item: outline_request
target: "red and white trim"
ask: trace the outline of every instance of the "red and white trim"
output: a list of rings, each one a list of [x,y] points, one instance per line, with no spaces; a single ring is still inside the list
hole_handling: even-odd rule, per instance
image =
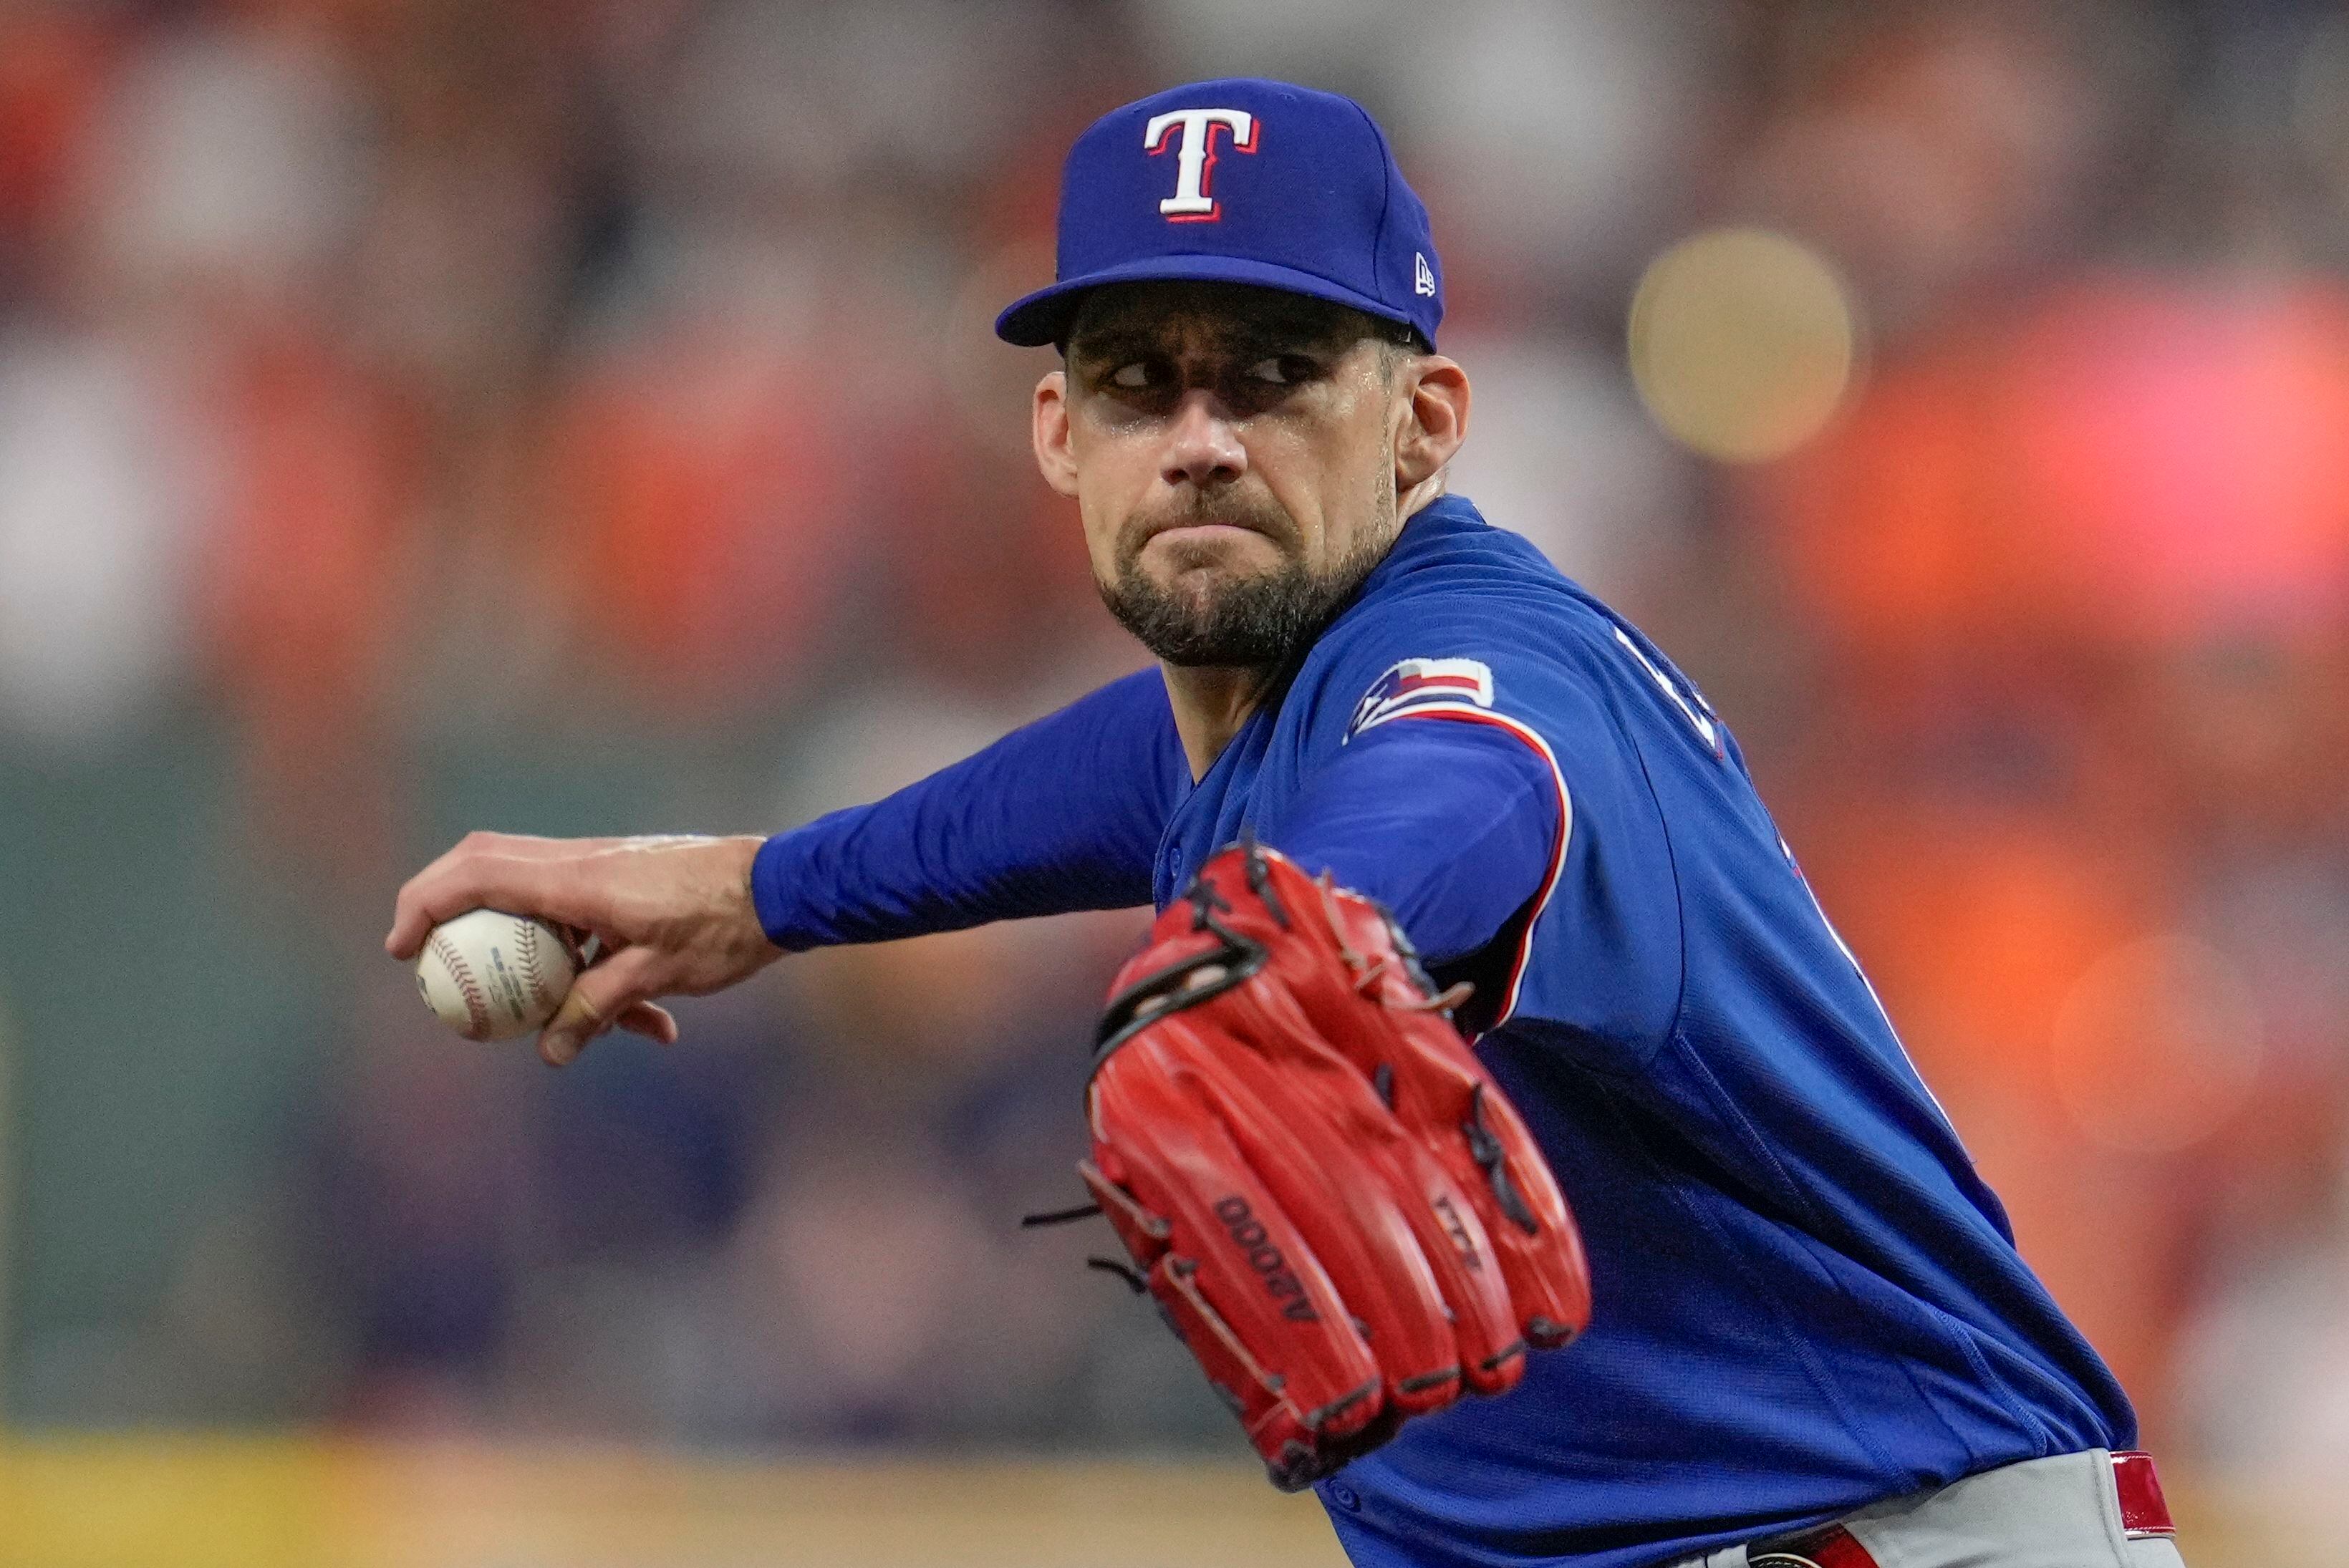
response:
[[[1571,795],[1553,749],[1538,733],[1519,721],[1482,707],[1453,702],[1422,703],[1361,723],[1354,733],[1396,719],[1427,717],[1486,725],[1502,729],[1535,749],[1547,767],[1555,788],[1559,814],[1559,826],[1548,867],[1540,884],[1514,962],[1501,1009],[1494,1021],[1496,1027],[1516,1012],[1538,924],[1561,878],[1571,837],[1573,815]]]

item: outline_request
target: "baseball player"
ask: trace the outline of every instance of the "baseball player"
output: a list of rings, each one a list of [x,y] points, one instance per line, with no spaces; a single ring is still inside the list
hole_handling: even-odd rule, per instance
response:
[[[1000,336],[1061,354],[1033,393],[1033,447],[1046,480],[1075,501],[1103,600],[1159,661],[895,795],[771,838],[571,841],[472,835],[402,889],[388,948],[410,956],[435,922],[487,904],[596,931],[610,954],[583,975],[540,1042],[556,1066],[612,1026],[676,1038],[658,997],[732,985],[782,953],[1061,912],[1154,903],[1158,923],[1112,994],[1086,1105],[1094,1151],[1082,1174],[1147,1289],[1238,1415],[1278,1484],[1316,1486],[1348,1553],[1365,1568],[1524,1564],[2140,1568],[2179,1562],[2125,1394],[2019,1256],[2005,1218],[1798,872],[1720,717],[1649,639],[1444,485],[1471,412],[1466,373],[1436,351],[1444,275],[1425,212],[1366,111],[1342,97],[1238,78],[1182,87],[1109,113],[1076,142],[1064,172],[1056,281],[1001,314]]]

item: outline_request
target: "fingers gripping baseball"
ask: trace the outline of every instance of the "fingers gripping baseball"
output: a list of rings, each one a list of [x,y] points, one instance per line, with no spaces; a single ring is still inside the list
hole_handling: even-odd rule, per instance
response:
[[[708,994],[739,982],[781,955],[761,927],[749,887],[749,871],[761,841],[755,838],[658,837],[565,840],[474,832],[428,866],[399,891],[385,947],[396,957],[414,956],[436,925],[473,909],[492,908],[595,934],[602,958],[580,975],[540,1037],[541,1055],[553,1065],[565,1065],[596,1035],[619,1027],[669,1044],[678,1037],[676,1019],[656,1001],[664,995]]]
[[[1088,1096],[1094,1154],[1082,1171],[1166,1315],[1237,1412],[1278,1486],[1301,1487],[1382,1442],[1405,1420],[1473,1394],[1501,1393],[1522,1377],[1526,1349],[1562,1345],[1588,1322],[1588,1278],[1574,1222],[1550,1172],[1502,1092],[1451,1026],[1410,950],[1375,905],[1307,876],[1272,852],[1240,847],[1214,857],[1118,979]]]
[[[413,959],[433,926],[475,908],[498,908],[583,930],[607,931],[615,924],[616,888],[598,886],[580,871],[590,858],[622,841],[609,839],[563,840],[474,831],[409,880],[396,896],[394,922],[384,944],[391,957]]]
[[[649,999],[667,991],[667,954],[654,947],[627,947],[583,972],[540,1037],[539,1051],[551,1066],[567,1066],[594,1037],[621,1027],[671,1045],[678,1036],[674,1017]]]

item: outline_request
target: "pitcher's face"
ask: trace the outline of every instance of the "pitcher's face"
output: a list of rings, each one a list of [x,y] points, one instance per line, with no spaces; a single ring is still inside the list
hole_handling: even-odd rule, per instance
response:
[[[1397,531],[1397,424],[1410,416],[1403,366],[1413,356],[1376,335],[1377,324],[1360,313],[1292,294],[1228,284],[1156,283],[1104,287],[1089,296],[1071,330],[1063,369],[1046,377],[1037,393],[1037,452],[1049,480],[1078,500],[1095,580],[1110,610],[1161,659],[1178,665],[1277,665],[1312,638],[1392,545]]]

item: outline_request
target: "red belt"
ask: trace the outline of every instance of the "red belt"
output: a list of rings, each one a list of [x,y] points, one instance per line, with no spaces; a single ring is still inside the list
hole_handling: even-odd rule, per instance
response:
[[[2115,1451],[2110,1455],[2121,1522],[2128,1539],[2174,1535],[2175,1530],[2150,1453],[2133,1451]],[[1840,1524],[1758,1544],[1748,1553],[1749,1568],[1879,1568],[1877,1560]]]

